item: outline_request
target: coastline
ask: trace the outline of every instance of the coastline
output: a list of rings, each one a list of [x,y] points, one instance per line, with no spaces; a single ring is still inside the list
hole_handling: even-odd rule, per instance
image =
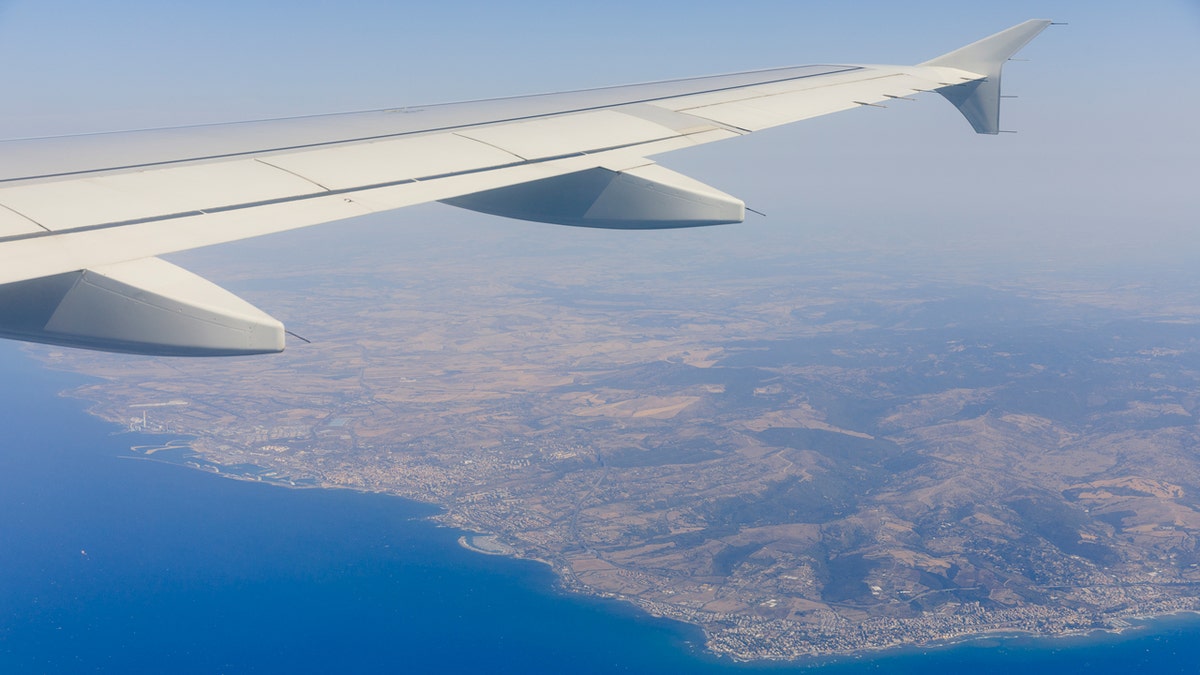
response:
[[[705,638],[703,645],[694,645],[703,657],[721,659],[749,666],[778,667],[815,667],[861,660],[867,662],[933,652],[943,653],[958,648],[985,648],[991,642],[1013,644],[1046,642],[1049,649],[1072,648],[1086,644],[1119,642],[1123,638],[1134,638],[1154,629],[1154,624],[1178,620],[1188,622],[1200,620],[1200,609],[1174,609],[1158,614],[1116,614],[1105,618],[1124,622],[1124,626],[1098,626],[1048,633],[1011,628],[987,629],[971,633],[898,644],[891,642],[845,650],[830,648],[784,657],[742,654],[713,643],[721,631],[714,632],[709,625],[677,612],[665,611],[659,605],[642,601],[637,598],[595,591],[582,584],[572,584],[557,566],[544,559],[525,555],[519,550],[500,541],[496,535],[466,532],[456,539],[460,547],[471,552],[494,557],[541,562],[553,569],[559,585],[567,594],[585,598],[619,600],[652,618],[679,622],[701,629]],[[405,495],[350,486],[315,483],[301,484],[276,477],[227,470],[221,465],[204,460],[204,454],[192,444],[192,439],[176,437],[162,444],[142,444],[129,447],[137,455],[129,458],[175,465],[241,481],[260,482],[291,489],[326,489],[392,496],[441,511],[426,515],[425,519],[444,527],[463,530],[462,526],[446,522],[444,506]],[[158,452],[180,450],[191,453],[186,457],[154,457]],[[118,430],[113,435],[133,432]],[[104,417],[89,410],[96,418]],[[174,435],[160,432],[152,435]]]
[[[203,450],[196,447],[197,438],[193,435],[154,430],[121,429],[120,421],[105,417],[95,401],[70,390],[62,390],[58,396],[90,402],[85,411],[90,415],[117,426],[112,435],[127,433],[136,436],[168,436],[172,439],[160,444],[144,443],[130,446],[133,459],[177,465],[242,481],[259,482],[292,489],[321,488],[393,496],[436,511],[424,515],[423,519],[466,533],[457,538],[459,546],[474,553],[498,557],[541,562],[551,567],[563,593],[587,599],[613,599],[621,601],[652,619],[663,619],[688,625],[702,631],[705,639],[702,644],[691,643],[691,648],[704,657],[766,667],[804,667],[862,659],[872,661],[928,651],[941,653],[961,647],[978,647],[993,641],[1009,644],[1027,641],[1054,643],[1053,649],[1090,641],[1115,642],[1127,635],[1134,638],[1153,628],[1153,624],[1181,617],[1190,620],[1200,616],[1200,609],[1174,608],[1158,613],[1115,614],[1103,617],[1105,621],[1122,621],[1126,626],[1093,626],[1050,633],[1012,628],[983,629],[977,632],[901,642],[882,636],[877,643],[860,644],[847,649],[828,644],[822,646],[820,636],[808,643],[805,651],[771,652],[762,648],[749,653],[731,647],[725,640],[733,634],[726,628],[703,619],[698,611],[595,590],[584,584],[574,583],[561,567],[540,557],[530,555],[499,541],[495,536],[470,531],[470,524],[449,519],[446,506],[410,495],[349,485],[294,481],[274,475],[267,467],[242,465],[236,468],[210,461]],[[185,457],[169,451],[184,451]],[[871,627],[861,629],[869,634]]]

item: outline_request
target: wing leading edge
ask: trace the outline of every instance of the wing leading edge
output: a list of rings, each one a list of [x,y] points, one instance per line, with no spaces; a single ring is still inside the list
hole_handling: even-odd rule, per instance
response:
[[[179,355],[217,355],[282,351],[283,325],[232,295],[153,256],[433,201],[504,216],[576,226],[635,229],[699,226],[742,221],[742,201],[657,165],[649,158],[668,151],[724,139],[843,110],[934,91],[949,99],[980,134],[998,132],[1000,71],[1005,61],[1051,23],[1034,19],[917,66],[839,65],[797,67],[510,99],[223,125],[0,142],[0,336],[102,350]]]

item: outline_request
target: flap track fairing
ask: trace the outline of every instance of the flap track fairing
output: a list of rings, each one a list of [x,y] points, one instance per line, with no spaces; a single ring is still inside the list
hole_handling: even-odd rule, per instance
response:
[[[736,223],[744,220],[745,205],[742,201],[683,175],[652,163],[617,172],[601,167],[444,200],[446,204],[498,216],[563,225],[610,229],[668,229]]]
[[[284,347],[284,329],[281,323],[231,293],[198,276],[158,258],[146,258],[140,260],[0,285],[0,337],[106,351],[154,355],[185,356],[225,356],[281,352]]]

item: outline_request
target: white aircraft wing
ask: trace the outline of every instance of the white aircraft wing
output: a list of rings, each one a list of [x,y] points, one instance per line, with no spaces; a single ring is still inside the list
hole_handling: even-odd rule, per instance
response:
[[[841,65],[805,66],[565,93],[335,115],[67,137],[15,140],[0,143],[0,337],[114,351],[174,355],[231,355],[282,351],[285,342],[283,324],[217,286],[154,256],[433,201],[503,216],[576,226],[631,229],[686,227],[741,222],[745,207],[740,200],[655,164],[651,156],[851,108],[936,91],[955,104],[978,133],[998,133],[1001,66],[1051,22],[1032,20],[917,66]]]

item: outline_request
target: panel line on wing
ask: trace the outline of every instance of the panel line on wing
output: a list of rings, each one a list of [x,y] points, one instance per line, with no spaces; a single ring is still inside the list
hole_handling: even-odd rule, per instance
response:
[[[17,225],[27,229],[26,223],[31,224],[47,232],[52,231],[41,223],[19,211],[0,203],[0,209],[5,209],[0,214],[0,232],[10,229],[13,225]],[[5,217],[4,211],[18,217],[15,223],[12,218]],[[34,233],[37,233],[35,229]]]
[[[496,150],[516,157],[524,162],[537,161],[533,158],[523,156],[511,150],[506,149],[486,140],[470,137],[458,132],[452,132],[451,135],[482,145],[492,148]]]
[[[306,181],[323,190],[328,191],[332,189],[309,177],[273,163],[261,158],[257,158],[255,161],[264,165],[284,172]]]

